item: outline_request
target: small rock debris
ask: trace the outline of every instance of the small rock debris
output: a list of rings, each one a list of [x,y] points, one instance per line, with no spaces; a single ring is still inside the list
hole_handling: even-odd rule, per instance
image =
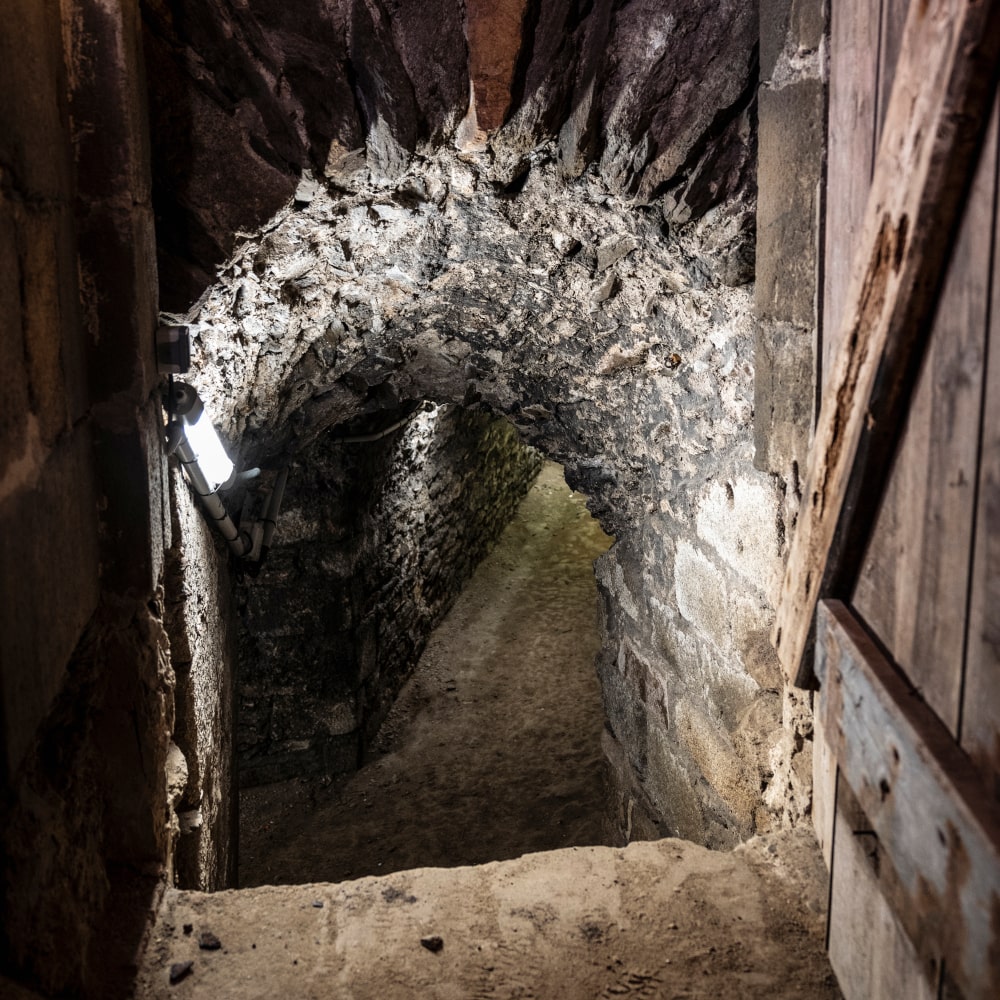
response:
[[[443,948],[444,943],[442,938],[438,935],[422,937],[420,940],[421,945],[428,950],[434,953],[440,952]]]
[[[171,985],[175,985],[192,973],[193,969],[193,961],[186,961],[182,962],[176,962],[171,964],[169,970],[169,981]]]
[[[198,940],[199,948],[203,950],[217,950],[221,948],[221,942],[218,937],[209,931],[204,931],[200,933]]]

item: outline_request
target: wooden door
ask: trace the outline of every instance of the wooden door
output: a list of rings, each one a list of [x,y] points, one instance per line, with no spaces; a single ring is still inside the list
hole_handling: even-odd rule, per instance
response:
[[[816,625],[816,727],[814,821],[831,872],[830,955],[846,998],[1000,996],[1000,255],[1000,109],[995,88],[1000,13],[996,4],[921,0],[911,12],[908,0],[839,0],[831,5],[830,70],[822,339],[823,403],[805,502],[830,487],[850,420],[860,425],[859,456],[839,481],[845,507],[827,538],[793,547],[775,639],[791,678],[810,683],[812,658],[800,659],[813,610],[802,594],[821,599]],[[865,338],[891,307],[909,324],[926,323],[926,335],[912,338],[923,359],[903,391],[904,406],[875,408],[881,385],[898,374],[885,368],[907,362],[908,350],[860,359],[875,341]],[[966,72],[961,115],[978,115],[978,136],[966,155],[933,102],[959,101],[954,81]],[[933,182],[954,207],[955,230],[927,224],[935,215],[906,189]],[[938,130],[937,166],[911,153],[921,143],[921,114]],[[864,454],[886,419],[896,423],[884,463]],[[968,26],[970,8],[983,16],[975,43],[945,51]],[[869,364],[872,392],[843,405]],[[782,628],[798,623],[797,654],[782,650]],[[943,155],[953,155],[954,171],[934,177]],[[913,266],[916,278],[894,284],[893,272]],[[898,305],[873,300],[904,296]],[[922,259],[904,259],[917,246]]]

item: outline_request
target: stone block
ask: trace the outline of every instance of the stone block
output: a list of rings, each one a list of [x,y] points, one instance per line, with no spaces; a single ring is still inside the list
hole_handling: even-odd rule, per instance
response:
[[[58,5],[30,0],[8,0],[3,9],[5,30],[0,33],[0,93],[17,97],[0,103],[0,160],[13,176],[9,179],[25,198],[68,199],[70,190],[70,166],[61,110],[66,104],[58,86],[64,75]]]
[[[799,49],[810,51],[816,51],[820,46],[826,30],[826,0],[793,0],[790,27]]]
[[[642,786],[653,807],[653,816],[660,820],[665,827],[663,835],[678,837],[704,843],[706,839],[706,827],[703,803],[705,788],[699,788],[693,773],[690,758],[677,744],[675,735],[655,725],[649,732],[649,772]]]
[[[793,0],[760,0],[759,7],[760,57],[760,75],[762,80],[770,79],[779,55],[785,47],[788,34],[789,16]]]
[[[798,464],[799,474],[804,474],[816,406],[816,340],[815,327],[805,327],[785,322],[761,322],[756,331],[754,398],[754,428],[755,466],[759,469],[788,477],[794,464]]]
[[[770,79],[781,51],[788,48],[794,51],[814,51],[819,48],[825,29],[824,0],[761,0],[759,5],[761,80]]]
[[[808,328],[816,326],[816,275],[819,189],[821,180],[824,136],[824,87],[819,79],[803,79],[776,89],[762,87],[759,96],[758,215],[755,299],[759,319],[792,322]]]
[[[761,88],[759,108],[758,214],[755,301],[759,323],[756,340],[754,432],[757,468],[789,476],[793,461],[803,468],[815,407],[817,303],[818,219],[824,143],[824,88],[820,79],[804,78],[776,87]],[[807,3],[784,4],[811,41],[818,23]]]
[[[90,436],[84,425],[52,452],[32,487],[18,490],[0,501],[0,605],[3,609],[5,626],[0,632],[0,660],[2,664],[4,734],[8,765],[15,769],[64,680],[67,662],[97,604],[99,589],[97,502],[91,462]]]
[[[160,426],[161,412],[158,400],[147,400],[143,409],[128,408],[119,412],[124,421],[110,421],[103,426],[95,424],[93,434],[94,442],[95,472],[102,492],[108,499],[101,512],[102,584],[107,591],[122,594],[146,592],[158,585],[153,569],[161,563],[161,554],[155,547],[162,542],[162,517],[156,510],[151,479],[160,475],[162,452],[160,432],[151,430],[151,425]]]
[[[781,540],[777,529],[780,500],[774,481],[764,477],[751,479],[742,477],[731,481],[713,483],[698,501],[696,524],[698,537],[713,547],[720,557],[752,587],[764,593],[773,604],[777,600],[781,568]]]
[[[671,831],[663,819],[662,813],[639,781],[619,741],[605,728],[602,734],[601,744],[606,763],[605,778],[606,797],[605,834],[608,842],[622,845],[637,841],[654,840],[671,835]]]
[[[59,203],[42,203],[8,200],[0,193],[0,263],[5,277],[0,282],[0,303],[9,322],[3,340],[3,399],[7,405],[0,421],[0,466],[13,457],[7,447],[19,448],[18,435],[11,427],[20,424],[23,432],[29,408],[34,415],[42,444],[49,448],[68,425],[84,416],[89,401],[81,354],[83,347],[76,323],[77,261],[73,248],[73,228],[69,208]]]
[[[723,829],[729,829],[724,838],[734,844],[752,834],[755,810],[759,802],[759,780],[735,748],[727,733],[702,708],[690,701],[683,701],[678,707],[678,738],[712,788],[732,814],[723,819]]]
[[[693,625],[720,650],[727,650],[730,645],[729,587],[724,575],[718,566],[689,542],[682,541],[677,544],[674,566],[674,590],[678,609],[685,620]]]

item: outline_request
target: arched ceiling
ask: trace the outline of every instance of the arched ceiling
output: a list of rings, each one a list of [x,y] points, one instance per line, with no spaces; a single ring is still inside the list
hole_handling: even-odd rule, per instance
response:
[[[282,464],[332,426],[425,398],[484,406],[510,418],[525,439],[559,461],[617,543],[599,570],[608,637],[601,667],[608,717],[637,777],[665,813],[683,807],[727,843],[736,827],[749,833],[761,778],[738,762],[730,745],[751,708],[770,720],[773,707],[748,671],[771,656],[766,630],[794,488],[753,468],[756,4],[735,0],[421,0],[144,0],[162,308],[186,315],[194,330],[192,380],[244,464]]]
[[[304,448],[330,425],[422,398],[482,404],[511,418],[528,440],[568,466],[576,484],[617,517],[638,521],[668,495],[682,495],[684,481],[697,490],[709,466],[748,460],[752,383],[752,205],[733,199],[683,226],[668,226],[659,207],[637,208],[611,191],[599,175],[563,180],[551,145],[536,149],[532,168],[514,194],[489,182],[487,163],[446,153],[413,160],[404,175],[390,182],[373,174],[362,161],[348,158],[333,187],[302,185],[298,198],[240,249],[191,318],[195,323],[195,379],[214,416],[253,461],[275,462]]]
[[[144,0],[162,307],[184,312],[208,284],[212,289],[195,309],[197,382],[217,418],[250,460],[277,463],[333,424],[421,397],[479,403],[510,416],[527,439],[567,465],[571,481],[591,495],[609,531],[684,502],[686,482],[695,492],[706,476],[706,454],[716,470],[749,459],[752,333],[750,301],[754,241],[756,8],[736,0],[634,0],[624,3],[559,0],[430,0],[419,5],[383,0]]]
[[[645,202],[666,201],[685,185],[688,209],[698,215],[729,192],[716,180],[746,148],[732,137],[732,124],[751,104],[756,80],[756,4],[733,0],[394,0],[141,0],[150,106],[162,308],[183,312],[214,279],[215,268],[230,255],[241,233],[253,233],[289,200],[304,170],[320,178],[349,151],[365,150],[368,169],[385,177],[399,176],[412,156],[444,147],[480,152],[488,161],[487,178],[501,188],[523,176],[537,147],[548,142],[561,175],[573,179],[592,164],[612,192]]]

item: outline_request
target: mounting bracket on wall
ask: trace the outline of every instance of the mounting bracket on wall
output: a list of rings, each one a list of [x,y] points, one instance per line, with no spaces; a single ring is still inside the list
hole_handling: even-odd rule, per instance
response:
[[[165,375],[185,374],[190,369],[190,338],[189,327],[184,325],[161,325],[156,332],[156,346],[157,368],[160,374]]]

